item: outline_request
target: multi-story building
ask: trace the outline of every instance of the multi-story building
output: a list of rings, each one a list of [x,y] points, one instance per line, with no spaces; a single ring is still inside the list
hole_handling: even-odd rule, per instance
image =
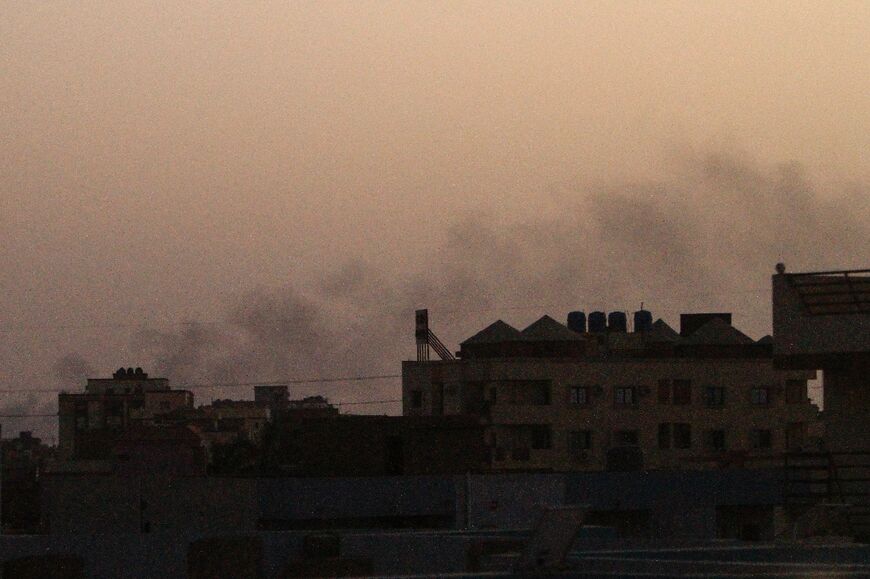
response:
[[[123,432],[135,425],[150,425],[158,416],[193,407],[193,394],[188,390],[171,390],[167,379],[150,377],[140,368],[121,368],[109,379],[88,379],[83,393],[61,393],[58,398],[59,418],[59,443],[58,452],[60,460],[102,460],[111,458],[115,446]]]
[[[660,319],[653,324],[650,313],[642,310],[635,315],[634,331],[628,332],[625,313],[591,313],[588,328],[583,313],[571,313],[568,327],[546,316],[520,331],[500,320],[461,343],[458,359],[428,360],[428,354],[403,363],[403,412],[405,416],[475,414],[485,426],[491,468],[498,470],[574,470],[684,468],[736,465],[810,445],[819,433],[818,409],[807,397],[807,381],[816,377],[813,371],[775,369],[769,336],[755,342],[732,326],[730,314],[682,314],[679,334]]]

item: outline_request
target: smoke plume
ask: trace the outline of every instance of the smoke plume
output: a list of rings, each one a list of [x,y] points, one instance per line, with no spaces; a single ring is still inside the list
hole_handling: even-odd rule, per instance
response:
[[[764,167],[734,155],[718,154],[683,162],[678,178],[656,182],[598,186],[558,186],[551,207],[531,207],[526,220],[500,224],[483,216],[458,216],[446,233],[444,244],[425,257],[418,271],[384,271],[364,261],[351,261],[324,273],[319,287],[304,294],[298,287],[259,288],[228,302],[224,321],[211,326],[192,324],[179,332],[141,331],[135,341],[157,371],[180,383],[206,381],[271,381],[291,378],[396,373],[413,352],[413,309],[428,306],[434,330],[452,347],[497,318],[522,326],[547,313],[561,320],[569,309],[633,310],[643,305],[673,324],[681,311],[733,310],[736,324],[757,338],[770,331],[769,276],[780,259],[796,269],[855,267],[870,261],[868,187],[851,185],[838,190],[824,189],[807,177],[799,165]],[[399,398],[399,383],[394,381],[357,384],[346,383],[299,386],[294,395],[324,393],[340,400],[355,401]],[[218,395],[249,396],[248,392],[228,389]],[[399,405],[373,407],[377,411],[396,410]]]

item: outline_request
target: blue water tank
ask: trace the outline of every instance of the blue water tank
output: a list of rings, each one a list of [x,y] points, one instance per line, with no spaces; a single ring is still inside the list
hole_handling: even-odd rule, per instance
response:
[[[568,328],[575,332],[582,333],[586,333],[586,316],[584,312],[580,311],[573,311],[568,313],[567,322]]]
[[[605,313],[600,311],[594,311],[596,312],[591,312],[588,318],[589,326],[589,332],[596,333],[604,333],[607,328],[607,318]]]
[[[652,329],[653,321],[652,312],[643,309],[635,312],[634,315],[634,332],[647,332]]]
[[[627,332],[627,315],[623,312],[615,311],[608,314],[608,330],[612,332]]]

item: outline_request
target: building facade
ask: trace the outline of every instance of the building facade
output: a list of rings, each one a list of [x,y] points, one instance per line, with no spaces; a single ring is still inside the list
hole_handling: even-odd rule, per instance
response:
[[[645,314],[641,315],[634,332],[627,331],[624,314],[604,325],[571,329],[545,316],[521,332],[500,320],[462,343],[456,360],[403,362],[403,412],[406,416],[477,415],[484,426],[492,470],[619,470],[742,466],[749,461],[774,460],[785,451],[814,446],[820,436],[818,409],[807,397],[807,381],[816,377],[813,371],[775,369],[770,339],[752,340],[731,326],[729,314],[683,315],[679,334],[662,321],[644,324]]]
[[[136,425],[147,425],[153,423],[155,417],[193,407],[194,395],[188,390],[171,390],[167,379],[151,378],[139,368],[121,368],[109,379],[88,379],[83,393],[61,393],[58,397],[59,419],[59,435],[58,456],[61,461],[78,460],[103,460],[112,458],[114,448],[123,432]]]

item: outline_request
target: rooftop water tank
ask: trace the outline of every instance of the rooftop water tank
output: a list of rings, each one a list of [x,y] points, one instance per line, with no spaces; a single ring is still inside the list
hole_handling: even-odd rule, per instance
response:
[[[634,312],[634,332],[647,332],[652,329],[653,321],[652,312],[642,309]]]
[[[627,315],[623,312],[615,311],[608,314],[608,330],[612,332],[627,332]]]
[[[580,311],[573,311],[568,313],[567,322],[568,328],[575,332],[582,333],[586,333],[586,316],[584,312]]]
[[[600,311],[590,312],[588,320],[589,324],[589,332],[596,333],[604,333],[607,328],[607,317],[605,313]]]

